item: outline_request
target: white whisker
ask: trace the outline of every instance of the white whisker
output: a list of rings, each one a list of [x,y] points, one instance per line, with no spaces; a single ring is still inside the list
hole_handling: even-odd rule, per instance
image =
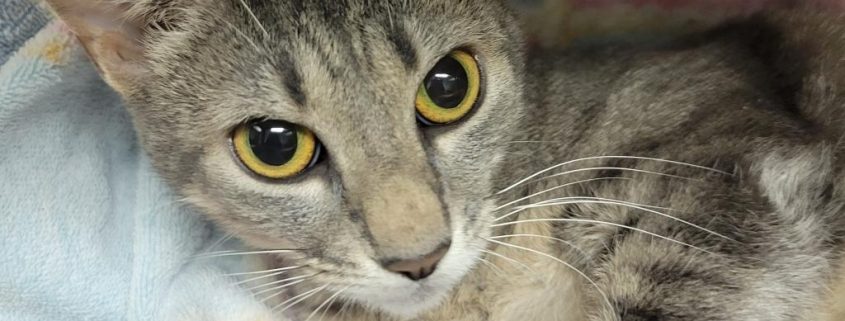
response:
[[[264,27],[260,22],[258,18],[247,4],[245,0],[240,0],[240,2],[244,9],[245,9],[257,26],[262,32],[266,38],[269,38],[270,36],[266,29]]]
[[[489,267],[495,273],[500,277],[505,277],[505,275],[504,271],[491,262],[483,258],[479,257],[478,260],[483,264]]]
[[[303,267],[304,266],[293,266],[291,267],[285,267],[267,270],[255,271],[249,272],[245,272],[233,273],[225,274],[225,276],[241,276],[246,275],[263,274],[275,272],[280,271],[285,271]]]
[[[292,269],[299,268],[299,266],[295,267],[292,267],[279,269],[275,269],[276,271],[269,274],[259,276],[240,281],[236,283],[235,284],[235,285],[239,285],[251,282],[257,280],[270,277],[276,276],[285,273],[290,270]]]
[[[560,201],[570,199],[583,199],[598,200],[609,201],[627,204],[638,206],[650,209],[659,209],[663,210],[681,212],[681,211],[666,207],[636,203],[634,202],[619,200],[607,198],[592,196],[577,196],[573,197],[566,197],[549,199],[537,202],[537,203],[526,205],[524,206],[528,206],[536,204],[546,204]],[[519,206],[514,208],[520,208]]]
[[[556,205],[565,205],[563,204],[552,204],[555,203],[564,201],[585,200],[601,200],[610,201],[639,206],[647,208],[654,208],[669,211],[674,211],[676,210],[666,207],[641,204],[626,201],[614,200],[614,199],[591,196],[568,196],[566,197],[561,197],[549,199],[526,205],[518,206],[514,206],[515,210],[506,213],[494,219],[493,222],[498,222],[524,210],[532,208]]]
[[[518,210],[523,210],[533,208],[564,205],[571,204],[595,204],[614,205],[626,207],[643,211],[649,213],[655,214],[681,223],[708,233],[721,238],[735,242],[737,241],[729,237],[687,221],[662,212],[657,211],[647,208],[643,205],[635,203],[604,198],[596,197],[586,197],[580,199],[572,200],[568,200],[568,198],[563,198],[559,201],[555,200],[551,200],[529,205],[518,207]],[[506,215],[511,215],[514,213],[510,213]],[[497,218],[494,222],[499,220]]]
[[[553,141],[549,141],[533,140],[519,140],[515,141],[509,141],[505,143],[554,143]]]
[[[626,159],[645,160],[671,164],[686,166],[718,173],[726,175],[733,176],[733,174],[712,168],[688,163],[648,157],[626,156],[596,156],[592,157],[586,157],[568,161],[554,165],[530,175],[527,177],[503,189],[496,193],[498,195],[506,192],[536,177],[553,170],[559,168],[575,163],[589,160],[612,159]]]
[[[580,172],[592,171],[607,170],[615,170],[648,174],[679,179],[691,181],[700,181],[700,180],[692,178],[676,175],[657,172],[646,170],[631,168],[623,167],[603,166],[601,167],[593,167],[581,168],[562,172],[539,178],[538,177],[535,181],[545,180],[556,177],[563,176]]]
[[[532,275],[538,275],[538,273],[530,267],[527,265],[514,259],[501,254],[494,251],[483,249],[482,252],[498,257],[505,260],[510,263],[516,265],[520,268],[528,271]]]
[[[539,235],[533,234],[510,234],[506,235],[502,235],[489,238],[493,239],[497,239],[515,237],[528,237],[545,239],[558,241],[574,249],[583,255],[586,258],[590,260],[591,256],[579,247],[568,241],[559,238],[548,236]]]
[[[340,296],[336,296],[336,297],[332,299],[326,307],[321,314],[319,321],[322,321],[326,314],[330,308],[334,303],[334,301]],[[339,292],[342,292],[352,286],[350,285],[348,286]]]
[[[283,250],[272,250],[250,251],[223,251],[215,252],[200,254],[194,256],[195,259],[204,259],[220,257],[229,256],[253,255],[260,254],[271,254],[290,253],[294,253],[299,250],[291,250],[285,249]]]
[[[671,242],[698,250],[709,254],[716,255],[717,254],[695,246],[687,243],[654,233],[637,228],[625,225],[602,221],[585,219],[569,218],[559,218],[555,219],[529,219],[502,223],[491,225],[494,227],[513,225],[524,223],[537,222],[563,222],[586,223],[600,224],[617,227],[639,232]]]
[[[394,24],[393,17],[391,10],[391,6],[389,5],[385,7],[386,11],[386,15],[388,19],[389,25],[391,29],[394,28]]]
[[[599,177],[601,178],[586,179],[560,185],[538,192],[532,194],[509,202],[499,206],[494,209],[494,211],[497,211],[519,202],[541,195],[552,191],[570,186],[575,185],[587,183],[595,181],[608,180],[630,180],[630,178],[620,177]]]
[[[663,207],[639,204],[625,201],[620,201],[611,199],[588,196],[572,196],[570,197],[564,197],[541,201],[536,203],[515,207],[516,209],[502,215],[494,219],[493,222],[500,221],[528,209],[540,207],[553,206],[572,204],[591,203],[592,200],[604,200],[633,205],[649,208],[654,208],[666,210],[674,210],[672,209]]]
[[[531,208],[559,205],[566,205],[559,203],[565,201],[587,201],[591,200],[604,201],[609,201],[638,206],[651,209],[658,209],[670,211],[677,211],[673,209],[665,207],[635,203],[626,201],[590,196],[570,196],[568,197],[564,197],[549,199],[526,205],[520,206],[514,206],[515,210],[504,214],[494,219],[494,222],[502,220],[515,214]]]
[[[235,26],[230,22],[225,20],[222,21],[229,26],[236,34],[248,43],[255,49],[257,54],[258,53],[263,52],[260,47],[256,44],[254,40],[248,36],[242,31]]]
[[[344,316],[345,316],[346,313],[348,313],[348,308],[352,302],[347,300],[347,301],[344,302],[337,314],[340,317],[336,318],[340,320],[345,320]]]
[[[313,275],[291,277],[263,284],[249,288],[248,291],[252,291],[269,286],[278,284],[282,283],[282,285],[269,288],[259,291],[254,293],[254,295],[258,295],[286,287],[291,283],[284,283],[293,281],[302,280],[315,276]]]
[[[279,312],[280,314],[299,303],[307,299],[325,288],[329,285],[327,284],[317,288],[313,289],[304,293],[300,294],[289,299],[273,308],[272,311],[274,311],[280,306],[292,300],[299,299],[282,308]]]
[[[235,236],[231,233],[228,233],[221,238],[210,245],[206,251],[207,252],[211,252]]]
[[[331,301],[332,301],[339,295],[344,291],[350,287],[348,286],[336,292],[328,298],[313,311],[305,320],[305,321],[309,321],[312,317]]]
[[[297,281],[274,288],[272,289],[275,290],[280,290],[268,296],[267,296],[260,300],[261,303],[263,303],[274,297],[275,297],[287,291],[286,287],[287,288],[292,286],[303,282],[307,280],[301,280]],[[254,296],[258,296],[258,294],[254,294]]]
[[[605,292],[601,290],[597,283],[584,273],[572,265],[551,255],[529,248],[516,245],[491,239],[487,239],[488,241],[508,247],[519,249],[540,255],[546,257],[555,261],[567,267],[581,276],[594,286],[595,288],[604,299],[612,311],[614,308]]]

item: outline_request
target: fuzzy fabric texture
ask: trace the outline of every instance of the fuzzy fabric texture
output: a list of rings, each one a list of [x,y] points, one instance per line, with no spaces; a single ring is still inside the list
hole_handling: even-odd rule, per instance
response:
[[[12,54],[28,39],[40,30],[49,20],[47,15],[34,3],[28,0],[2,0],[0,3],[0,66],[8,59],[8,57]]]
[[[0,279],[0,321],[70,320],[271,320],[268,311],[225,276],[226,270],[244,270],[236,262],[194,259],[215,237],[202,217],[179,206],[167,187],[157,178],[136,142],[131,123],[118,97],[100,78],[71,33],[60,22],[50,24],[28,42],[0,68],[0,192]]]

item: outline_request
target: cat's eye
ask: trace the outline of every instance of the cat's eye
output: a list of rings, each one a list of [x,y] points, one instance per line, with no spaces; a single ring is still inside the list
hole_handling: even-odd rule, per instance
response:
[[[425,77],[418,90],[415,104],[418,118],[420,122],[430,125],[439,125],[453,123],[465,117],[476,105],[480,95],[481,77],[477,60],[469,53],[462,50],[456,50],[440,60]]]
[[[256,174],[271,179],[283,179],[295,176],[314,166],[320,157],[322,147],[313,133],[305,127],[280,120],[252,120],[239,125],[232,134],[232,142],[235,153],[243,165]]]

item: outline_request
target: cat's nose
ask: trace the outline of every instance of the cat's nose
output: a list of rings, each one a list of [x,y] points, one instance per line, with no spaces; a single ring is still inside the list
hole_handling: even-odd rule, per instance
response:
[[[426,255],[417,258],[388,262],[382,266],[392,272],[403,275],[411,280],[416,281],[423,279],[431,275],[435,270],[439,262],[445,255],[450,247],[450,243],[444,243],[434,251]]]

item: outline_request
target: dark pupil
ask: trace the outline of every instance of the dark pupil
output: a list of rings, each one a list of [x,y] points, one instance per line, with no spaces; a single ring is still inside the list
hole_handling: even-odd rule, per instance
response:
[[[278,166],[284,165],[291,160],[296,152],[298,144],[298,140],[297,131],[295,125],[287,122],[276,120],[267,120],[265,121],[258,121],[250,123],[249,142],[253,153],[263,162],[269,165]]]
[[[442,108],[454,108],[460,105],[465,97],[468,90],[468,77],[466,71],[458,61],[451,57],[446,57],[438,62],[426,77],[424,83],[427,94],[436,105]]]

